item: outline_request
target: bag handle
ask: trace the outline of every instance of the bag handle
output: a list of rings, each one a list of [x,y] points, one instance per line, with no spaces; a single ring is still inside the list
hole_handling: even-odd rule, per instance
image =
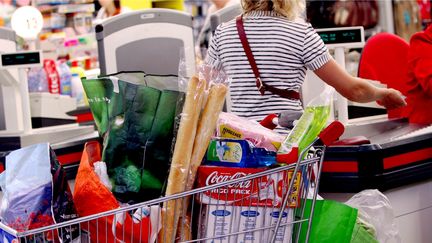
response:
[[[261,95],[265,95],[264,94],[266,90],[281,97],[289,99],[295,99],[300,100],[300,93],[292,90],[283,89],[279,89],[264,83],[260,77],[260,73],[258,69],[257,65],[250,47],[244,27],[242,15],[236,16],[236,25],[239,37],[241,41],[244,50],[254,74],[256,79],[256,85]]]

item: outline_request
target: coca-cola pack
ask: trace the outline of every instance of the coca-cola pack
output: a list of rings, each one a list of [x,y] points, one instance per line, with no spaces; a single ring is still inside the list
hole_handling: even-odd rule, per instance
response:
[[[281,206],[290,181],[292,176],[292,171],[284,171],[282,172],[265,175],[255,179],[242,181],[238,183],[232,184],[203,192],[198,198],[198,202],[205,204],[219,204],[237,206],[250,206],[273,207],[279,207]],[[197,183],[197,188],[229,181],[266,170],[266,168],[243,168],[227,167],[205,166],[200,166],[198,170]],[[288,207],[298,207],[298,196],[301,189],[300,184],[301,173],[298,172],[295,179]]]

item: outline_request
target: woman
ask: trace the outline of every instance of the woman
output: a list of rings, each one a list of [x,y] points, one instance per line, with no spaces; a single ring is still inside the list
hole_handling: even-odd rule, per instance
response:
[[[410,47],[408,55],[408,87],[407,98],[408,106],[404,110],[405,116],[409,118],[409,123],[426,124],[432,124],[432,114],[430,110],[432,106],[432,25],[428,25],[430,26],[424,31],[417,33],[411,37],[410,43]]]
[[[205,51],[203,54],[202,52],[203,50],[207,50],[212,33],[211,34],[210,18],[212,14],[226,7],[240,3],[240,0],[211,0],[211,5],[208,9],[206,15],[206,17],[200,32],[199,33],[197,40],[198,46],[197,44],[196,50],[197,56],[201,61],[205,55]]]
[[[329,54],[326,47],[311,25],[298,18],[299,14],[304,11],[304,0],[242,0],[244,29],[263,84],[279,89],[293,91],[294,95],[289,100],[266,90],[262,96],[257,89],[259,84],[246,55],[240,39],[236,25],[236,19],[218,26],[212,39],[205,61],[216,68],[223,68],[232,79],[230,86],[231,106],[231,112],[243,117],[253,120],[260,121],[267,115],[289,110],[296,111],[302,111],[302,106],[298,93],[305,78],[307,68],[313,71],[323,80],[351,101],[360,102],[377,101],[389,110],[406,105],[399,91],[393,89],[377,88],[371,85],[365,80],[351,76],[337,64]]]
[[[99,0],[99,5],[100,3],[101,7],[97,13],[97,15],[95,19],[95,24],[99,24],[103,20],[110,17],[123,13],[128,12],[131,10],[129,9],[121,6],[120,0]]]

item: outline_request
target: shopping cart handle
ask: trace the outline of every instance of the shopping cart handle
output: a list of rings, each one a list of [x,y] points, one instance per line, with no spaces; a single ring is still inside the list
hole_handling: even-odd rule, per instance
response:
[[[263,126],[271,130],[275,129],[277,126],[277,121],[276,121],[278,116],[275,114],[271,114],[267,116],[259,123]]]
[[[344,126],[341,122],[337,121],[334,121],[324,129],[318,136],[322,143],[327,146],[329,145],[338,139],[344,132],[345,127]]]

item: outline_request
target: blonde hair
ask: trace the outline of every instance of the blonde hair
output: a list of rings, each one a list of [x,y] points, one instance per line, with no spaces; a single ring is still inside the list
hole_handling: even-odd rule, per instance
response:
[[[244,13],[248,13],[249,12],[258,10],[259,11],[274,11],[290,20],[293,20],[299,16],[305,9],[305,0],[241,0]]]

